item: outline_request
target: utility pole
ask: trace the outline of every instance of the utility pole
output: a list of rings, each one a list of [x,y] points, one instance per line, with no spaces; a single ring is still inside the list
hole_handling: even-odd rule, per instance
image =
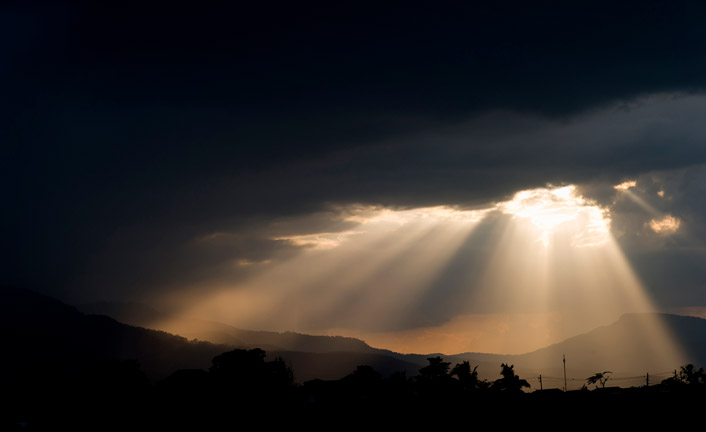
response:
[[[541,391],[543,390],[542,375],[540,374],[539,376],[540,390]]]
[[[566,371],[566,361],[564,353],[563,355],[563,361],[564,379],[564,392],[568,391],[567,390],[567,386]]]

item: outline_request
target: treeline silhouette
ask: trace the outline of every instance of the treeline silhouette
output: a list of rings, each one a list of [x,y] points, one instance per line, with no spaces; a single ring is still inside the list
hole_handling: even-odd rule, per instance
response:
[[[476,416],[511,416],[501,420],[506,423],[549,409],[554,410],[554,416],[586,416],[597,410],[617,419],[635,409],[695,409],[706,401],[706,373],[692,364],[681,366],[678,374],[651,387],[622,389],[603,385],[591,391],[586,389],[564,393],[556,389],[530,392],[530,384],[516,374],[512,365],[500,364],[498,379],[493,381],[479,380],[476,368],[466,361],[452,366],[440,357],[431,357],[417,375],[409,377],[403,371],[384,377],[369,365],[361,365],[340,380],[313,380],[295,385],[293,370],[282,359],[266,360],[266,351],[235,349],[215,356],[209,369],[181,369],[152,385],[136,360],[99,361],[63,382],[54,380],[44,387],[35,382],[34,397],[24,398],[25,405],[5,404],[13,409],[3,417],[4,430],[48,430],[64,427],[101,430],[219,430],[237,426],[247,419],[266,425],[283,426],[300,422],[320,424],[360,424],[371,421],[413,425],[417,422],[441,422],[454,412],[474,411]]]
[[[556,389],[541,391],[516,374],[512,364],[499,363],[495,380],[480,380],[476,365],[463,360],[453,364],[437,356],[428,357],[426,366],[392,372],[388,364],[368,363],[369,356],[356,367],[350,361],[350,372],[341,379],[295,381],[297,370],[280,358],[269,359],[263,349],[242,349],[186,340],[166,333],[128,326],[103,316],[85,315],[53,299],[23,290],[0,290],[0,338],[3,350],[0,360],[0,389],[4,395],[0,410],[0,430],[235,430],[254,424],[261,428],[304,426],[308,429],[329,429],[340,426],[407,428],[457,426],[458,421],[471,428],[489,420],[493,426],[524,426],[535,421],[548,428],[563,419],[586,419],[617,422],[632,426],[661,419],[671,426],[702,411],[706,397],[703,368],[685,364],[668,379],[647,387],[623,389],[607,386],[609,370],[590,377],[598,389],[563,393]],[[350,356],[358,361],[355,353],[335,353],[337,356],[320,356],[316,368],[325,360],[336,361],[341,356]]]

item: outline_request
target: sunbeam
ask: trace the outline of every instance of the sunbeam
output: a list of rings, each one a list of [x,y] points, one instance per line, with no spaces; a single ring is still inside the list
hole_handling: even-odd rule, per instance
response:
[[[403,352],[459,352],[476,351],[518,353],[530,351],[609,323],[630,312],[646,313],[656,311],[610,232],[610,211],[582,196],[574,185],[520,191],[510,200],[471,210],[442,207],[395,209],[356,206],[343,210],[339,219],[355,225],[344,230],[272,236],[299,249],[299,253],[289,259],[260,264],[250,278],[233,285],[225,284],[208,297],[189,300],[188,314],[222,321],[239,327],[356,336],[379,346]],[[681,352],[655,314],[640,329],[647,334],[627,336],[642,340],[659,364],[676,364],[681,357]],[[608,362],[596,353],[597,365]],[[631,184],[616,190],[626,194]]]
[[[278,238],[302,247],[302,253],[290,260],[263,266],[263,271],[240,284],[222,289],[216,297],[197,302],[192,309],[193,314],[215,317],[231,323],[236,316],[238,325],[276,330],[291,329],[309,330],[327,328],[331,326],[358,327],[363,325],[371,329],[380,326],[393,326],[422,290],[429,287],[428,283],[451,257],[488,210],[456,210],[444,207],[395,211],[384,209],[365,209],[345,218],[359,223],[356,229],[336,238],[337,246],[331,247],[333,235],[312,234]]]

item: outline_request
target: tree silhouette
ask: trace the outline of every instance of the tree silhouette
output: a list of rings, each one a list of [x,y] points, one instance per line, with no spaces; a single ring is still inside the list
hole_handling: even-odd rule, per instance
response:
[[[438,357],[428,358],[429,364],[419,370],[419,375],[422,379],[435,380],[441,379],[448,376],[448,371],[450,367],[451,362],[444,362],[441,357],[437,356]]]
[[[265,362],[266,352],[258,348],[250,350],[237,349],[223,353],[213,358],[210,373],[220,382],[227,385],[235,385],[241,387],[248,387],[261,389],[267,387],[285,388],[293,384],[293,372],[280,357],[270,362]]]
[[[475,390],[478,386],[478,375],[477,370],[478,366],[476,366],[471,370],[470,364],[467,360],[459,364],[456,364],[449,374],[452,376],[456,376],[460,383],[463,390],[470,391]]]
[[[588,385],[595,385],[597,389],[600,382],[601,387],[604,388],[607,381],[611,378],[609,374],[613,373],[610,371],[606,371],[602,372],[599,372],[592,376],[586,379]]]
[[[442,400],[449,398],[458,382],[449,375],[450,362],[444,362],[442,358],[438,356],[436,357],[428,358],[429,364],[419,370],[419,374],[414,381],[416,389],[423,398],[427,400],[434,400],[434,404],[442,403]]]
[[[372,366],[366,365],[358,365],[355,371],[343,378],[342,380],[354,385],[364,386],[368,386],[376,384],[381,381],[382,377]]]
[[[491,388],[495,390],[514,393],[518,393],[522,392],[522,388],[529,388],[530,384],[525,380],[516,375],[513,369],[515,365],[506,365],[504,362],[501,366],[501,373],[502,377],[494,382]]]
[[[696,367],[692,364],[688,364],[680,367],[679,380],[684,383],[690,385],[706,385],[706,374],[703,368],[696,369]]]

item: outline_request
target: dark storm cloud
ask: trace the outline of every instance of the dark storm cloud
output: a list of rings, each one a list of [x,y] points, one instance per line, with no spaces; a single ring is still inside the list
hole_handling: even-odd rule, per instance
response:
[[[283,248],[264,228],[274,219],[319,211],[329,203],[361,202],[398,206],[483,203],[504,197],[521,188],[564,182],[585,182],[705,162],[701,122],[695,121],[704,109],[699,98],[653,104],[644,109],[629,106],[636,98],[655,93],[699,93],[706,83],[706,36],[703,29],[706,7],[701,3],[633,2],[504,3],[497,5],[462,3],[432,6],[427,2],[376,3],[368,2],[235,2],[227,6],[187,3],[19,2],[3,7],[2,111],[1,132],[9,157],[3,157],[3,183],[7,189],[3,227],[3,280],[37,287],[134,289],[167,280],[216,270],[219,260],[258,260]],[[218,232],[235,233],[250,232],[217,255],[190,247],[195,239]],[[626,126],[611,118],[616,106],[634,110],[616,117],[631,122]],[[315,226],[297,229],[315,232]]]
[[[683,169],[650,172],[637,177],[637,184],[628,193],[616,193],[614,202],[610,206],[614,233],[635,270],[656,302],[664,308],[676,308],[691,305],[703,305],[706,286],[706,269],[703,264],[706,256],[706,167],[702,165]],[[668,216],[678,219],[680,224],[675,232],[657,233],[649,226],[650,220],[659,220]]]

